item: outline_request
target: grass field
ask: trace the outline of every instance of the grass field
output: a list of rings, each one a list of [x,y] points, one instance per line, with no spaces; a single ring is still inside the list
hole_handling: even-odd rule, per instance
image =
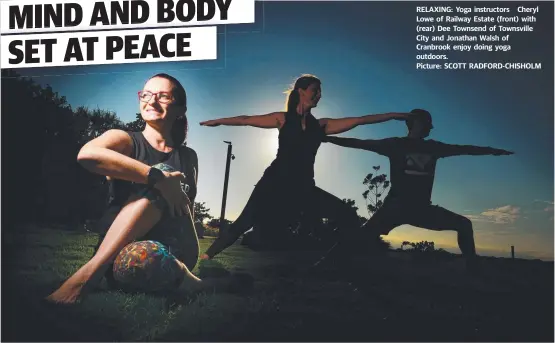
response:
[[[91,256],[96,239],[96,234],[46,229],[28,229],[14,233],[2,233],[2,341],[425,341],[553,341],[553,289],[553,262],[500,259],[492,258],[484,259],[485,274],[479,277],[467,276],[460,258],[442,259],[419,257],[401,252],[391,252],[387,256],[359,259],[335,272],[307,274],[305,269],[318,255],[313,252],[255,252],[236,244],[213,260],[197,265],[194,272],[201,276],[226,271],[241,270],[252,274],[256,279],[254,291],[243,295],[220,294],[201,294],[181,304],[170,306],[165,298],[139,294],[135,295],[99,290],[77,305],[69,308],[47,305],[42,300]],[[211,238],[201,239],[202,251],[210,244]]]

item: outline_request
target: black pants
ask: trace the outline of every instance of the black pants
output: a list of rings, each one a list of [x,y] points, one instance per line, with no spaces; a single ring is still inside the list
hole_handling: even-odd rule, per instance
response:
[[[464,255],[470,256],[475,255],[475,247],[473,235],[472,223],[468,218],[450,211],[444,208],[428,203],[421,203],[401,200],[393,198],[386,198],[382,206],[370,219],[365,225],[363,229],[365,234],[374,235],[387,235],[390,231],[399,226],[405,224],[436,231],[452,230],[457,232],[458,238],[458,245]]]
[[[346,231],[360,227],[358,216],[354,209],[335,196],[315,186],[313,182],[297,183],[290,183],[278,182],[274,179],[269,177],[263,177],[256,186],[240,216],[231,224],[228,230],[221,235],[206,252],[210,257],[214,256],[229,246],[243,234],[254,226],[258,229],[263,230],[262,235],[268,236],[277,230],[282,230],[298,221],[302,215],[304,224],[317,222],[322,218],[327,218],[337,223],[341,231]]]

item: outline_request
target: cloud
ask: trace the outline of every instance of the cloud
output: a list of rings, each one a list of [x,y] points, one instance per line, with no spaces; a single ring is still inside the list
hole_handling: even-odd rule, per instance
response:
[[[496,208],[487,210],[478,215],[467,215],[466,217],[474,221],[486,222],[498,224],[503,224],[514,223],[519,217],[521,208],[509,205],[500,207]]]
[[[539,200],[537,199],[533,201],[535,202],[539,202],[548,204],[553,205],[554,205],[554,201]]]
[[[537,200],[537,199],[533,201],[536,203],[540,203],[549,205],[549,206],[544,208],[544,211],[547,212],[553,212],[554,210],[554,203],[553,201]]]
[[[538,199],[534,200],[534,203],[546,204],[550,206],[544,208],[543,211],[546,212],[553,212],[554,210],[554,201],[539,200]]]
[[[479,215],[465,215],[465,217],[473,221],[486,222],[488,222],[489,221],[485,218]]]

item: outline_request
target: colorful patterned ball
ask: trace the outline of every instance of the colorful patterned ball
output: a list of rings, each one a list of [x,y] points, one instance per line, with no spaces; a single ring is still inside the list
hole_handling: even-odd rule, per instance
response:
[[[184,276],[184,272],[180,264],[164,245],[159,242],[150,240],[130,243],[118,254],[114,263],[113,272],[114,278],[125,290],[144,291],[160,291],[174,289],[179,286]]]

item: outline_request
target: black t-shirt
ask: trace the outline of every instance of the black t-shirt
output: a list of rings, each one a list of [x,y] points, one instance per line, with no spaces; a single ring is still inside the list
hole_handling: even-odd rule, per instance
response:
[[[181,146],[172,150],[171,152],[167,153],[157,150],[149,143],[141,132],[128,132],[132,140],[132,151],[130,157],[151,166],[160,163],[164,163],[185,174],[186,180],[184,188],[191,202],[193,202],[197,191],[196,187],[197,171],[193,161],[197,160],[195,150],[185,146]],[[111,181],[110,190],[111,200],[110,205],[121,206],[127,201],[132,192],[148,186],[141,184],[116,179]]]
[[[393,198],[405,201],[423,203],[430,203],[435,174],[437,159],[444,157],[448,154],[449,145],[432,140],[427,140],[404,137],[402,138],[394,138],[372,141],[372,151],[388,157],[390,161],[390,174],[391,188],[388,194],[388,198]]]

